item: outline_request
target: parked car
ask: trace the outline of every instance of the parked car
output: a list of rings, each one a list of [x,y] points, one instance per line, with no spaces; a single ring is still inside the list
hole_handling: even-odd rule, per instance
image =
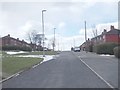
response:
[[[74,52],[80,52],[80,47],[75,47],[74,50]]]

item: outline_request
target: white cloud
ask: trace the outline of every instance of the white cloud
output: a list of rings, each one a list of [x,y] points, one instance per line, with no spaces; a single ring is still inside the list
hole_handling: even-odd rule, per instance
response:
[[[31,22],[27,22],[25,25],[20,28],[21,30],[26,31],[30,30],[32,27],[33,26]]]
[[[66,24],[64,23],[66,22],[60,22],[58,26],[59,29],[64,28]]]
[[[1,0],[0,2],[118,2],[120,0]]]

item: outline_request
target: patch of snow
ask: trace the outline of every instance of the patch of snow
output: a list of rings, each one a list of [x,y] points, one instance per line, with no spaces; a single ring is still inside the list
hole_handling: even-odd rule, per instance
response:
[[[16,57],[26,57],[39,58],[43,58],[44,60],[43,59],[42,63],[53,59],[59,56],[53,55],[45,55],[45,57],[42,56],[44,55],[20,55]]]
[[[47,56],[43,57],[44,58],[43,62],[45,62],[53,59],[55,55],[45,55]]]
[[[20,55],[16,57],[27,57],[38,58],[42,58],[42,55]]]
[[[112,56],[114,55],[104,54],[99,55],[102,56]]]
[[[22,51],[16,52],[12,51],[8,51],[5,53],[12,55],[22,53],[27,53],[29,52]]]

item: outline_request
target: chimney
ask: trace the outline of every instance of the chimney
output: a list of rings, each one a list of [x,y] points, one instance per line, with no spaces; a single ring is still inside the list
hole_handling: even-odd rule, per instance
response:
[[[8,37],[10,37],[10,34],[8,34]]]
[[[89,37],[88,40],[89,41],[90,41]]]
[[[19,40],[19,38],[16,39]]]
[[[24,40],[21,41],[24,42]]]
[[[108,30],[104,29],[104,33],[108,32],[106,31]]]
[[[113,30],[115,29],[113,25],[111,25],[110,29]]]

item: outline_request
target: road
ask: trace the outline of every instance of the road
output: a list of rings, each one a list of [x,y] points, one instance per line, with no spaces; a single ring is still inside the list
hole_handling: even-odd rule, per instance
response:
[[[82,59],[87,60],[85,61],[89,60],[89,58],[81,57],[85,55],[86,54],[82,55],[83,53],[66,52],[62,52],[56,59],[53,59],[49,61],[45,62],[41,64],[35,68],[29,69],[29,70],[22,73],[18,76],[8,80],[3,83],[3,88],[109,88],[111,87],[98,76],[80,60]],[[112,85],[117,86],[116,83],[115,78],[112,78],[115,79],[113,83],[112,81]],[[105,75],[103,73],[107,74],[104,72],[102,72],[103,76]],[[113,76],[115,77],[116,73],[114,72],[115,75]],[[98,70],[100,69],[96,69],[94,70]],[[92,63],[91,66],[93,67]],[[95,66],[97,66],[96,64]],[[110,73],[112,73],[111,71]]]

